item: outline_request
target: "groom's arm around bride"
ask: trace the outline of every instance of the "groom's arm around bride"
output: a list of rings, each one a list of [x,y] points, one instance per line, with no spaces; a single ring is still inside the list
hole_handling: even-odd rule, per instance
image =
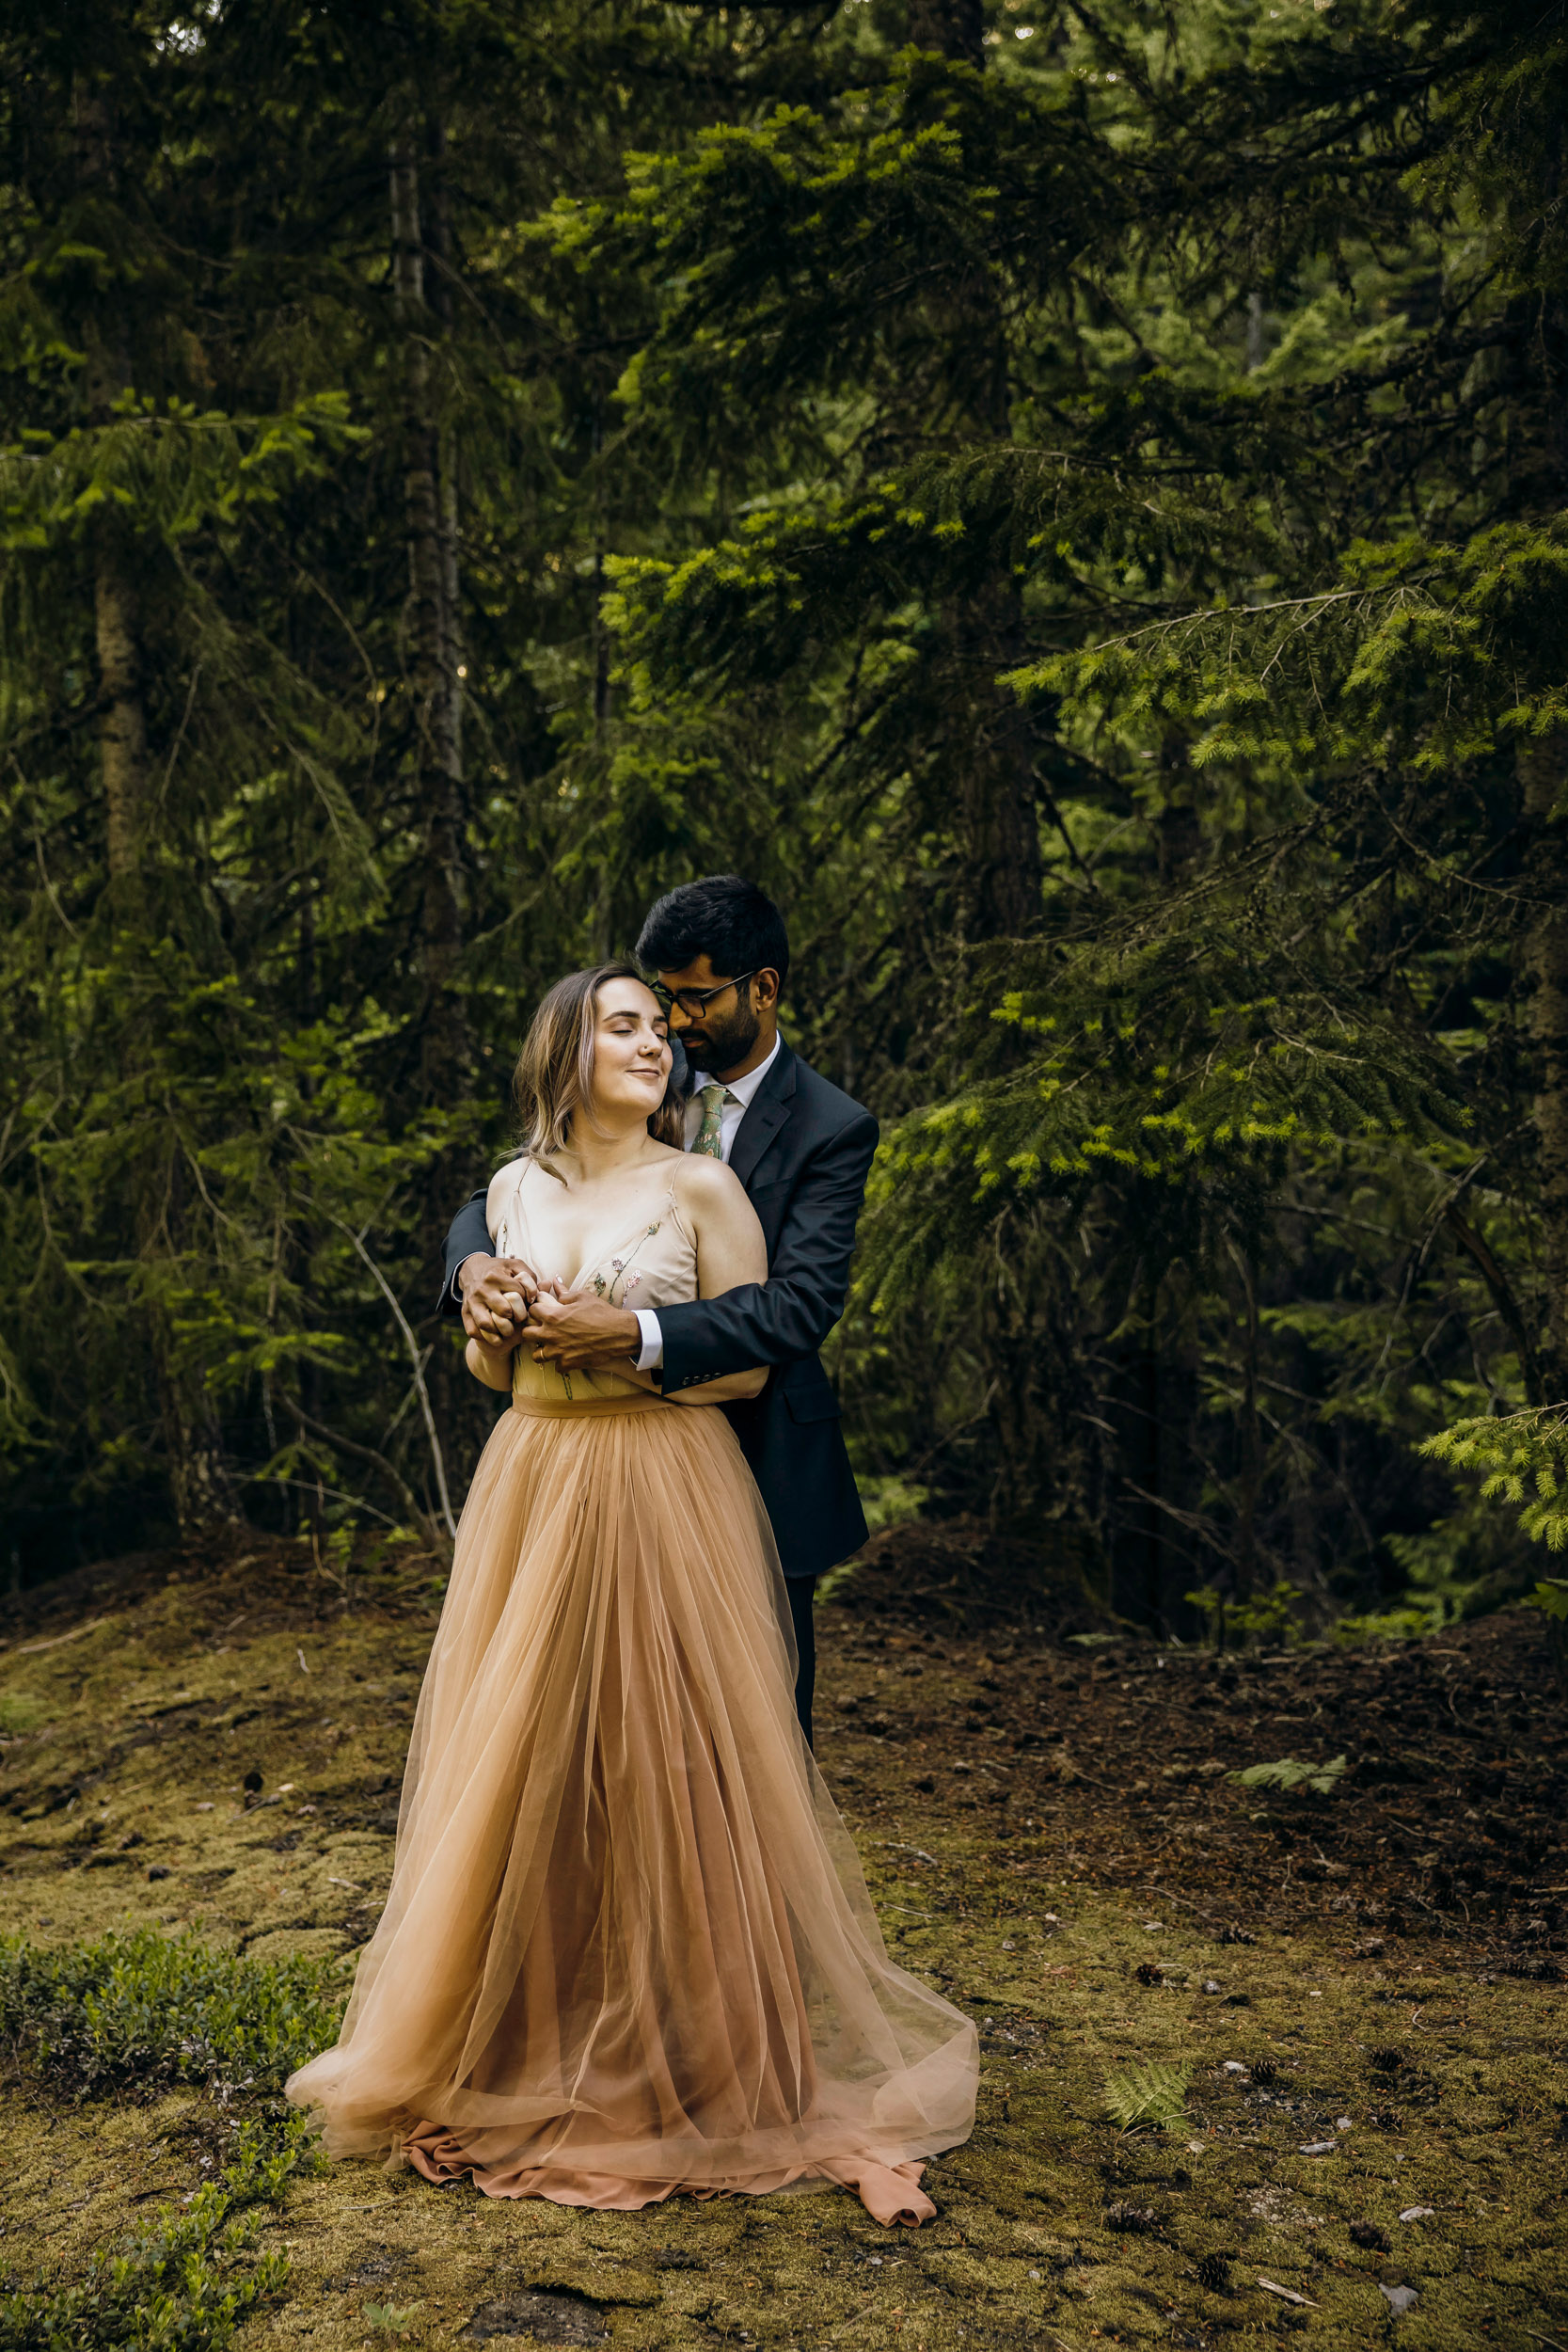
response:
[[[672,1029],[694,1072],[687,1120],[687,1147],[725,1159],[744,1184],[762,1224],[768,1252],[768,1280],[639,1315],[588,1296],[559,1301],[502,1271],[493,1257],[481,1192],[458,1215],[447,1238],[444,1311],[497,1316],[502,1292],[522,1293],[529,1311],[523,1343],[564,1370],[636,1359],[669,1393],[762,1364],[772,1374],[759,1396],[724,1406],[764,1497],[787,1578],[814,1578],[860,1547],[867,1533],[841,1431],[837,1397],[816,1353],[844,1309],[857,1221],[879,1131],[871,1114],[802,1061],[777,1033],[777,1003],[789,958],[783,918],[756,886],[726,875],[683,886],[654,906],[638,945],[639,961],[657,971]]]

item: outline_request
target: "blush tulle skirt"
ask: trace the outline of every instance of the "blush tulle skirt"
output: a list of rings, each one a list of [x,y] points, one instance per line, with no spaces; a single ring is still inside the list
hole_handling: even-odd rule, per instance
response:
[[[520,1401],[499,1422],[477,1469],[412,1736],[389,1900],[359,1966],[339,2042],[292,2077],[287,2095],[316,2113],[330,2154],[404,2155],[434,2181],[467,2173],[487,2193],[627,2209],[682,2193],[766,2192],[841,2183],[880,2221],[926,2219],[934,2209],[918,2185],[924,2159],[968,2137],[974,2122],[978,2050],[973,2024],[888,1958],[853,1848],[798,1729],[783,1576],[761,1500],[722,1413],[638,1397],[570,1406]]]

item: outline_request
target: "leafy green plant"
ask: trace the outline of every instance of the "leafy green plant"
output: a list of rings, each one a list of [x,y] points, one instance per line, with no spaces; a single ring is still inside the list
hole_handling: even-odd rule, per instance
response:
[[[1103,2094],[1106,2110],[1125,2134],[1146,2128],[1175,2130],[1186,2121],[1186,2096],[1193,2072],[1191,2064],[1183,2062],[1172,2064],[1148,2061],[1104,2078]]]
[[[1335,1639],[1345,1645],[1382,1640],[1409,1641],[1422,1639],[1434,1629],[1430,1609],[1411,1606],[1379,1613],[1347,1615],[1338,1620],[1333,1629]]]
[[[245,2124],[235,2154],[218,2180],[199,2187],[187,2207],[176,2215],[166,2207],[138,2225],[122,2246],[94,2253],[84,2280],[63,2285],[48,2274],[0,2288],[0,2352],[222,2352],[246,2316],[283,2284],[289,2266],[284,2253],[253,2253],[258,2217],[246,2208],[278,2204],[291,2175],[313,2162],[308,2119],[298,2115]]]
[[[299,1961],[269,1963],[209,1949],[193,1939],[143,1931],[71,1948],[40,1951],[18,1937],[0,1942],[0,2028],[36,2071],[83,2096],[176,2080],[199,2083],[229,2106],[252,2104],[236,2127],[234,2151],[217,2179],[198,2188],[182,2212],[162,2208],[118,2247],[96,2252],[83,2280],[66,2283],[45,2274],[0,2285],[0,2352],[221,2352],[248,2313],[282,2284],[288,2268],[283,2254],[254,2252],[255,2207],[280,2203],[290,2178],[319,2162],[309,2122],[276,2100],[286,2075],[332,2039],[341,2014],[341,1984],[335,1964]]]
[[[158,2082],[192,2081],[258,2091],[279,2090],[287,2074],[333,2040],[343,1996],[337,1963],[295,1960],[270,1963],[213,1950],[190,1936],[166,1938],[151,1929],[75,1947],[40,1949],[20,1937],[0,1941],[0,2030],[23,2045],[40,2070],[87,2094]]]
[[[1186,1603],[1198,1611],[1203,1620],[1204,1639],[1216,1651],[1224,1648],[1226,1618],[1228,1605],[1227,1597],[1211,1583],[1186,1592],[1181,1597]]]
[[[1291,1642],[1299,1632],[1296,1612],[1300,1604],[1300,1594],[1281,1581],[1271,1591],[1244,1600],[1233,1599],[1210,1583],[1183,1594],[1182,1598],[1200,1613],[1204,1621],[1204,1640],[1216,1650],[1223,1650],[1231,1635],[1263,1644]]]
[[[857,1482],[869,1530],[874,1534],[886,1528],[917,1518],[929,1499],[929,1489],[896,1473],[863,1476]]]
[[[1270,1788],[1284,1791],[1307,1791],[1323,1797],[1332,1794],[1340,1784],[1348,1760],[1342,1754],[1323,1766],[1287,1758],[1259,1763],[1227,1775],[1231,1779],[1250,1788]]]
[[[1269,1592],[1232,1605],[1227,1620],[1230,1630],[1260,1645],[1288,1644],[1295,1639],[1299,1631],[1297,1613],[1301,1597],[1294,1588],[1281,1581]]]
[[[396,2336],[406,2335],[421,2306],[418,2304],[401,2308],[368,2301],[364,2308],[364,2319],[373,2332]]]

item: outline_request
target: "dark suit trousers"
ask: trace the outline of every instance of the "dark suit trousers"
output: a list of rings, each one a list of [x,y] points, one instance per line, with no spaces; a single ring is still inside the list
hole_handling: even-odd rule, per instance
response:
[[[816,1669],[815,1624],[813,1612],[816,1579],[810,1576],[786,1578],[785,1583],[799,1660],[796,1686],[796,1702],[798,1716],[809,1747],[813,1739],[813,1708]]]

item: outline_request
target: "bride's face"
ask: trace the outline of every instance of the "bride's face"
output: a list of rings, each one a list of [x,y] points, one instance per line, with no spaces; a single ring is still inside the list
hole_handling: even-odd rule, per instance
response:
[[[673,1060],[665,1015],[650,991],[636,979],[616,979],[607,982],[598,994],[594,1009],[593,1111],[612,1120],[631,1113],[643,1120],[657,1110],[664,1097]]]

